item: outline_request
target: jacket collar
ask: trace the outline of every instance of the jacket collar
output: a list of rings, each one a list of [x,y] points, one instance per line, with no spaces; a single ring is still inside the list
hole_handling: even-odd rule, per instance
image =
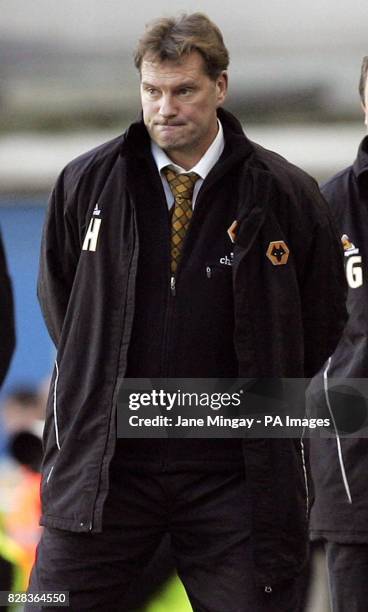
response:
[[[354,173],[358,179],[364,174],[368,173],[368,135],[362,141],[359,148],[357,157],[353,165],[353,169]]]

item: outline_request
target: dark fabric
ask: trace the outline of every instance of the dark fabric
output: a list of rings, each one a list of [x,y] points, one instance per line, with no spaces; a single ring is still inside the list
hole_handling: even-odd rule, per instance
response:
[[[0,555],[0,591],[10,591],[12,587],[14,579],[14,566],[7,560]],[[6,608],[0,607],[0,610]]]
[[[184,470],[197,472],[230,471],[244,467],[244,459],[242,449],[241,439],[159,439],[118,439],[114,456],[110,465],[110,470],[116,470],[117,472],[127,466],[139,467],[152,473],[158,473],[163,470],[173,473]]]
[[[139,309],[141,287],[138,271],[139,258],[149,259],[147,245],[141,242],[140,206],[149,201],[162,217],[165,206],[161,181],[150,152],[149,138],[142,122],[136,122],[122,136],[74,160],[63,171],[52,194],[43,235],[38,291],[45,319],[59,350],[47,405],[42,486],[42,525],[82,532],[101,532],[104,503],[109,489],[109,465],[115,449],[116,433],[115,420],[116,398],[134,348],[131,339],[135,310],[146,326],[151,317]],[[226,231],[230,224],[223,202],[236,206],[238,227],[232,270],[234,314],[234,337],[225,339],[221,359],[217,354],[218,368],[209,350],[197,342],[198,353],[202,359],[194,376],[221,375],[222,364],[228,367],[234,347],[240,376],[246,378],[313,375],[334,348],[345,321],[344,284],[341,247],[331,217],[314,181],[282,158],[248,141],[235,117],[220,109],[219,114],[224,130],[225,148],[221,158],[206,178],[200,191],[184,249],[188,275],[183,266],[177,282],[177,294],[192,290],[189,268],[194,267],[195,290],[214,295],[204,320],[189,316],[192,295],[187,304],[179,300],[175,316],[167,316],[172,304],[168,302],[164,311],[157,312],[151,336],[154,352],[161,341],[164,320],[175,322],[176,315],[188,326],[188,335],[174,339],[184,352],[197,324],[210,338],[224,303],[217,304],[219,282],[231,282],[225,277],[199,280],[195,271],[217,261],[217,247],[213,237],[201,251],[199,229],[211,228],[211,216],[205,213],[210,206],[223,221],[223,229],[216,227],[214,235],[228,240]],[[255,565],[258,584],[276,583],[296,575],[304,565],[306,556],[307,495],[302,447],[296,440],[253,440],[242,444],[251,495]],[[273,266],[266,254],[271,241],[284,240],[291,251],[287,265]],[[169,280],[168,258],[165,268],[158,266],[149,283],[162,289]],[[163,364],[171,376],[180,371],[180,360],[163,350]],[[162,250],[167,248],[168,215],[153,239]],[[93,249],[86,241],[87,229],[99,227],[98,241]],[[151,203],[152,185],[160,196]],[[148,348],[142,358],[150,364]],[[184,364],[186,373],[192,366],[191,362]],[[228,301],[229,292],[220,297]]]
[[[15,346],[15,333],[14,310],[11,282],[8,273],[4,249],[2,242],[1,233],[0,235],[0,386],[1,386],[8,370],[11,358],[13,354]]]
[[[316,498],[311,515],[311,532],[314,539],[323,537],[338,542],[368,542],[368,495],[364,475],[368,469],[368,439],[356,435],[349,439],[346,434],[357,432],[368,423],[368,402],[357,395],[352,379],[348,384],[349,388],[342,394],[333,393],[334,385],[344,385],[344,379],[364,378],[368,376],[368,159],[368,136],[361,143],[355,163],[338,174],[325,184],[322,189],[334,216],[341,236],[346,235],[350,244],[345,251],[345,266],[349,286],[347,304],[349,318],[341,339],[332,357],[327,372],[327,394],[324,389],[323,371],[318,374],[312,383],[310,397],[311,406],[319,415],[330,416],[327,401],[327,396],[333,413],[340,439],[342,455],[349,492],[344,484],[341,466],[339,461],[337,441],[333,438],[321,440],[312,438],[311,443],[311,463],[316,494]]]
[[[332,612],[366,612],[368,599],[368,548],[367,544],[342,544],[334,542],[326,542],[326,553],[330,593]]]
[[[141,470],[130,470],[111,475],[111,489],[104,511],[104,531],[100,534],[79,534],[46,528],[38,548],[37,561],[31,580],[30,590],[69,590],[71,612],[83,610],[94,612],[107,610],[129,612],[126,593],[156,549],[165,531],[170,533],[175,562],[195,612],[296,612],[298,597],[294,582],[282,585],[269,594],[255,585],[251,555],[250,530],[250,506],[244,471],[235,470],[227,474],[189,473],[152,475]]]

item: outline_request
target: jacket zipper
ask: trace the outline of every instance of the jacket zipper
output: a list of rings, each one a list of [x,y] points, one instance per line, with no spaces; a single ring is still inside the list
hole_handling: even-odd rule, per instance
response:
[[[164,326],[163,349],[163,354],[161,371],[161,375],[163,378],[167,378],[169,374],[169,366],[170,362],[169,357],[170,340],[171,336],[172,320],[174,308],[174,304],[176,295],[176,277],[171,274],[169,282],[169,288],[167,301],[165,321]]]
[[[342,453],[341,442],[336,423],[333,413],[331,405],[329,396],[328,381],[328,373],[331,363],[331,356],[328,360],[327,365],[323,373],[324,388],[325,400],[329,411],[336,435],[336,439],[338,455],[341,473],[343,482],[348,500],[349,503],[352,504],[352,498],[350,489],[346,473],[345,466]]]
[[[173,298],[176,298],[177,288],[177,281],[182,263],[182,257],[179,262],[177,271],[175,275],[170,272],[169,291],[168,302],[164,327],[164,340],[163,344],[164,348],[164,357],[162,361],[162,371],[161,373],[163,377],[167,377],[169,362],[169,350],[171,330],[172,316],[174,309],[174,303]],[[203,199],[203,192],[198,194],[190,223],[185,236],[183,245],[182,254],[184,253],[186,244],[193,220],[197,213],[199,201]],[[206,271],[208,278],[212,278],[212,271],[211,267],[207,266]],[[169,241],[171,241],[171,232],[170,215],[169,218]],[[171,249],[169,249],[169,262],[171,262]]]
[[[264,588],[264,592],[269,594],[272,593],[272,587],[270,585],[266,585]]]
[[[168,216],[168,227],[169,249],[169,265],[170,269],[169,274],[169,290],[164,327],[163,355],[161,373],[162,377],[167,377],[169,364],[169,351],[171,330],[172,318],[174,307],[174,302],[173,300],[176,296],[178,271],[181,266],[181,260],[179,261],[178,268],[176,275],[171,272],[171,226],[170,213]],[[184,249],[190,226],[189,226],[184,240],[183,249]],[[194,209],[191,222],[195,213]],[[175,206],[174,202],[173,206]]]
[[[176,280],[175,276],[171,276],[170,283],[171,296],[174,297],[175,297],[176,293]]]

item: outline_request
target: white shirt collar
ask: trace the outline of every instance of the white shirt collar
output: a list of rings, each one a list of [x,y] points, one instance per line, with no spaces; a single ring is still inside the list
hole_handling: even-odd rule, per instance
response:
[[[170,165],[177,173],[195,172],[204,180],[220,157],[223,151],[225,144],[223,129],[220,121],[218,120],[218,128],[219,128],[215,138],[205,153],[195,166],[189,170],[186,170],[171,161],[163,149],[160,148],[155,142],[151,140],[151,151],[155,162],[160,173],[164,167]]]

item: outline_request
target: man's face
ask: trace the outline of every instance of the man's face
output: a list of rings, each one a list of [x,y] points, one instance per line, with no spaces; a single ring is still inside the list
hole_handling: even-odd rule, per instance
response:
[[[368,78],[367,76],[365,88],[365,92],[364,101],[365,99],[364,105],[362,105],[364,113],[365,113],[365,120],[364,122],[368,130]]]
[[[227,75],[224,71],[216,80],[212,80],[206,73],[203,58],[196,50],[184,56],[179,63],[168,60],[161,62],[148,57],[143,59],[141,67],[141,97],[144,122],[153,141],[166,151],[171,160],[187,169],[191,168],[203,155],[215,137],[218,129],[216,109],[222,104],[226,96],[227,88]]]

